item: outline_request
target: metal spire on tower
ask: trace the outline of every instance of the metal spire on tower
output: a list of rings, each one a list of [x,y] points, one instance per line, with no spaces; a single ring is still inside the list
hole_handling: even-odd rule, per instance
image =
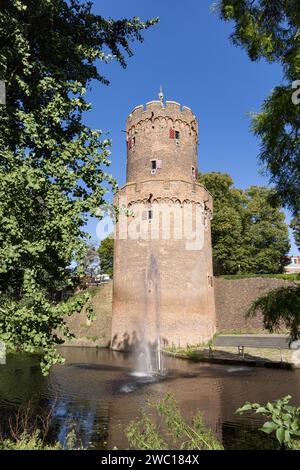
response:
[[[160,91],[158,95],[160,101],[163,102],[164,96],[162,87],[160,84]]]

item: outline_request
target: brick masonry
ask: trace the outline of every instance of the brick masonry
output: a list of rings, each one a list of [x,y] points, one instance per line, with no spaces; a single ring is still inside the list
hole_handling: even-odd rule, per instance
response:
[[[215,298],[216,306],[217,332],[236,332],[244,333],[265,332],[261,314],[251,319],[246,320],[245,316],[252,302],[265,293],[276,288],[293,284],[289,281],[277,279],[265,278],[251,278],[232,280],[228,280],[221,278],[215,278]]]
[[[264,330],[261,316],[245,321],[245,315],[253,300],[257,299],[261,295],[275,288],[292,284],[288,281],[265,278],[250,278],[238,280],[228,280],[221,278],[214,278],[216,309],[217,333],[228,333],[232,332],[243,333],[268,333]],[[93,300],[95,319],[91,324],[87,323],[85,308],[80,314],[76,314],[66,318],[66,322],[70,329],[75,334],[76,339],[72,341],[67,341],[66,345],[77,346],[98,346],[103,347],[110,345],[112,314],[112,282],[101,287]],[[194,324],[195,335],[200,329],[200,325]]]
[[[127,184],[115,195],[115,206],[126,207],[130,212],[127,222],[133,226],[136,220],[141,230],[146,233],[147,237],[132,238],[129,227],[122,228],[121,217],[116,225],[114,259],[112,334],[111,348],[122,350],[129,349],[146,341],[154,344],[158,337],[164,345],[184,346],[188,344],[196,344],[209,340],[215,332],[215,315],[210,224],[213,208],[212,197],[204,187],[196,182],[197,161],[198,125],[195,116],[189,108],[181,107],[179,103],[167,101],[164,107],[161,102],[153,101],[144,106],[137,106],[128,117],[126,127],[127,149]],[[193,209],[189,219],[191,228],[196,226],[196,209],[201,209],[203,215],[200,223],[203,230],[203,245],[201,249],[186,249],[186,239],[176,237],[174,217],[170,217],[170,236],[164,237],[161,230],[163,225],[160,215],[149,220],[149,212],[156,214],[156,208],[165,208],[170,213],[179,213],[182,221],[188,209]],[[159,229],[155,236],[148,236],[158,220]],[[160,162],[156,169],[151,168],[153,162]],[[140,223],[140,213],[147,215]]]

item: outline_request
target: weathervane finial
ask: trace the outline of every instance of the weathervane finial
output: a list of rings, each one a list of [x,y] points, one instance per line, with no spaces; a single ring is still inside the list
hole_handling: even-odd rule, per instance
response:
[[[164,96],[162,87],[160,84],[160,91],[158,95],[160,101],[163,102]]]

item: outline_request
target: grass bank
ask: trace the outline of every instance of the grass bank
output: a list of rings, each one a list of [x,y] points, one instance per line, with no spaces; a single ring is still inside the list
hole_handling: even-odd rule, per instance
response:
[[[76,337],[72,340],[67,340],[63,346],[101,347],[108,347],[110,342],[111,334],[112,297],[112,283],[107,283],[99,287],[90,289],[90,293],[92,297],[91,302],[93,306],[93,311],[94,319],[91,321],[87,319],[86,309],[84,307],[80,313],[76,313],[71,316],[66,318],[66,322],[70,330]]]
[[[250,278],[262,278],[277,279],[291,281],[300,281],[300,274],[296,273],[294,274],[244,274],[226,275],[218,276],[221,278],[229,280],[247,279]]]

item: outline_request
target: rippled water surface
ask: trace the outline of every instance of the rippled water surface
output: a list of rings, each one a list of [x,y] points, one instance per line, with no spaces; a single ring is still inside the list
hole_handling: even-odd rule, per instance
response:
[[[234,411],[248,400],[262,403],[289,394],[293,395],[293,403],[300,404],[300,371],[295,371],[202,364],[165,357],[165,363],[168,373],[159,379],[134,374],[134,360],[132,356],[107,350],[75,348],[60,348],[67,362],[63,365],[54,367],[47,378],[42,377],[39,368],[37,356],[9,355],[6,365],[0,365],[0,408],[2,427],[20,406],[30,404],[33,409],[46,411],[53,406],[53,416],[51,424],[52,435],[63,443],[68,432],[74,428],[79,440],[85,447],[96,448],[129,448],[123,431],[131,420],[139,416],[140,409],[145,410],[149,401],[156,401],[168,391],[172,391],[176,397],[186,418],[190,419],[197,409],[201,409],[206,422],[223,441],[226,448],[242,448],[269,447],[274,444],[266,439],[262,441],[256,429],[260,423],[257,418],[235,415]]]

